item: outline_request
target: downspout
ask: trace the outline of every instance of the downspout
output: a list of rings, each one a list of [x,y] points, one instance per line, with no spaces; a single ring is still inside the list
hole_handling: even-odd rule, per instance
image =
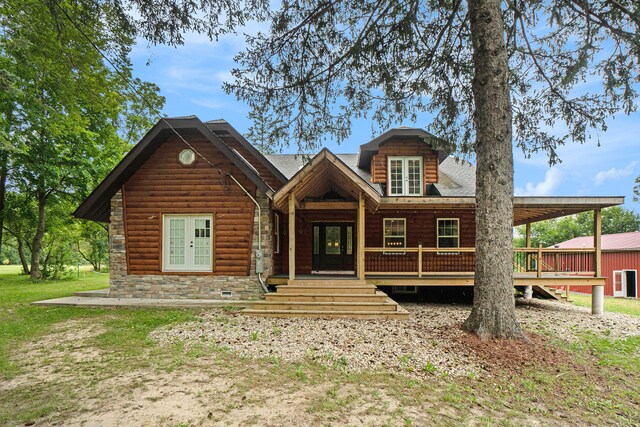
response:
[[[258,253],[261,253],[261,248],[262,244],[261,239],[261,219],[262,221],[261,212],[261,208],[259,204],[256,200],[238,180],[231,174],[227,172],[227,175],[238,185],[251,200],[257,208],[258,216],[258,234],[257,245],[256,258]],[[269,291],[263,280],[261,276],[262,271],[258,272],[256,271],[257,276],[261,286],[264,292],[268,293]],[[258,262],[256,259],[256,267]],[[258,268],[255,269],[258,270]]]

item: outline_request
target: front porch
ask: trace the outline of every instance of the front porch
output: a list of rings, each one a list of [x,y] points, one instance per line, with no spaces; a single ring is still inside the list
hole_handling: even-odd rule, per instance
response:
[[[302,285],[321,293],[323,286],[330,286],[333,294],[342,286],[396,287],[401,286],[475,286],[475,198],[431,196],[411,197],[389,197],[327,150],[323,151],[300,170],[273,196],[273,209],[278,213],[278,229],[284,231],[275,261],[276,268],[267,281],[279,291]],[[513,256],[514,287],[525,287],[528,296],[533,290],[554,287],[592,286],[594,290],[594,314],[602,313],[602,300],[600,296],[605,280],[601,275],[601,208],[620,203],[617,198],[538,198],[514,197],[514,226],[527,224],[527,247],[514,249]],[[531,248],[530,223],[590,210],[594,212],[594,244],[592,248],[563,249],[538,247]],[[326,297],[318,294],[321,301]]]

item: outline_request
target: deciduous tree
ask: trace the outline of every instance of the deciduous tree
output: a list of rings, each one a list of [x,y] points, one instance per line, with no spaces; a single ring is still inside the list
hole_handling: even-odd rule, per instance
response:
[[[0,5],[1,22],[0,51],[5,68],[12,76],[17,95],[6,102],[2,110],[11,109],[11,115],[4,115],[6,132],[15,150],[10,155],[10,190],[26,197],[25,206],[34,207],[28,214],[35,217],[35,222],[15,220],[20,223],[18,241],[29,246],[30,256],[29,266],[22,264],[34,280],[42,277],[41,263],[51,251],[43,254],[43,243],[54,244],[57,240],[47,235],[47,215],[70,215],[57,208],[73,199],[78,203],[89,190],[121,157],[129,145],[123,137],[137,137],[143,129],[148,129],[155,120],[152,110],[160,108],[164,101],[155,85],[136,81],[140,91],[146,94],[144,101],[131,94],[122,76],[132,77],[127,53],[134,40],[127,28],[112,28],[110,19],[114,12],[110,6],[102,3],[81,3],[57,0],[49,2],[7,0]],[[111,53],[120,73],[116,73],[108,67],[96,47]],[[30,223],[32,228],[24,229]]]

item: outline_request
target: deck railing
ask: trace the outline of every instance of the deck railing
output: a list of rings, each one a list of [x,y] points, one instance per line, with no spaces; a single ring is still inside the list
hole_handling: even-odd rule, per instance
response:
[[[452,273],[473,273],[475,266],[475,248],[430,248],[420,246],[403,248],[385,248],[373,247],[365,248],[365,274],[374,275],[401,275],[423,277],[421,276],[437,273],[443,274]],[[594,267],[595,249],[591,248],[568,249],[550,248],[515,248],[513,259],[514,273],[534,273],[539,277],[544,273],[583,275],[594,275]]]

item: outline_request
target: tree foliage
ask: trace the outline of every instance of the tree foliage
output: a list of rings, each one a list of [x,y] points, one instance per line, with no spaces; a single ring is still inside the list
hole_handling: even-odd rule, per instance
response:
[[[593,215],[590,211],[578,214],[531,224],[531,247],[536,247],[541,243],[545,248],[577,237],[593,235],[594,230]],[[602,234],[611,234],[640,231],[640,213],[616,206],[602,210]],[[526,247],[525,226],[521,226],[516,229],[517,235],[514,239],[514,247]]]
[[[0,37],[0,57],[7,75],[11,76],[11,92],[6,91],[0,109],[3,134],[13,149],[7,154],[9,203],[3,210],[14,212],[10,217],[5,214],[5,227],[31,259],[22,265],[33,279],[59,274],[59,265],[74,261],[70,258],[74,245],[68,232],[73,226],[69,215],[75,207],[122,156],[129,146],[127,138],[136,138],[153,124],[153,114],[148,110],[161,107],[164,101],[155,85],[134,81],[147,96],[146,103],[130,93],[125,80],[106,65],[95,46],[111,53],[125,76],[132,76],[127,54],[134,39],[128,29],[111,27],[114,10],[110,6],[98,4],[84,5],[68,1],[20,1],[6,0],[0,7],[2,33]]]
[[[248,47],[236,57],[241,67],[234,71],[235,81],[227,84],[226,89],[252,105],[257,105],[270,112],[271,140],[287,143],[296,141],[306,149],[317,147],[324,134],[341,141],[349,135],[351,120],[368,115],[383,128],[408,119],[415,120],[418,112],[434,113],[434,120],[428,125],[431,131],[465,152],[472,151],[474,142],[472,79],[474,75],[468,7],[463,1],[422,2],[413,1],[351,2],[283,2],[281,8],[271,14],[269,33],[247,37]],[[509,59],[514,142],[525,154],[545,150],[551,163],[558,161],[556,148],[570,140],[582,143],[595,131],[606,130],[605,119],[618,111],[628,113],[635,110],[637,103],[636,84],[639,80],[640,42],[636,29],[640,20],[638,2],[584,2],[577,0],[558,1],[510,1],[503,4],[506,47]],[[597,91],[585,84],[587,80],[601,83]],[[568,131],[560,135],[548,131],[559,126]]]

